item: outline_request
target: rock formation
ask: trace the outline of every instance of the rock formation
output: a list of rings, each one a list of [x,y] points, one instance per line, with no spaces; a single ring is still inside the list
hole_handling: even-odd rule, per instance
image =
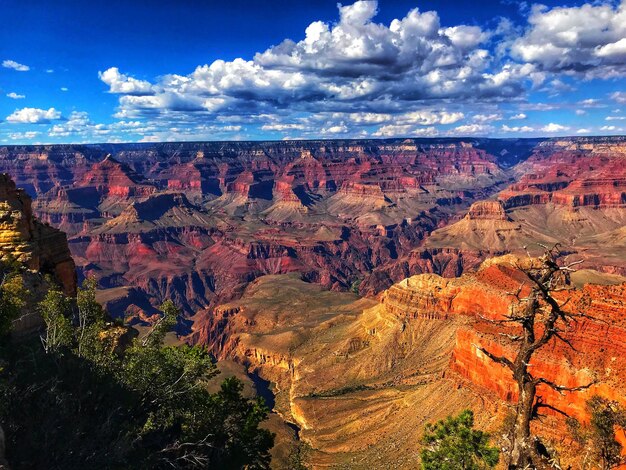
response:
[[[15,184],[7,174],[0,174],[0,259],[6,262],[15,260],[23,264],[29,269],[39,273],[52,275],[67,295],[74,295],[76,291],[76,278],[75,267],[68,247],[66,235],[61,231],[41,223],[34,218],[30,198],[23,190],[17,189]]]

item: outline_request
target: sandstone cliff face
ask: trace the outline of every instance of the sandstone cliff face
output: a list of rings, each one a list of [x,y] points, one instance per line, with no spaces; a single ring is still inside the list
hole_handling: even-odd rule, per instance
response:
[[[517,393],[510,371],[493,362],[478,350],[478,346],[483,346],[499,355],[514,357],[513,345],[498,333],[503,330],[481,319],[500,319],[508,312],[514,298],[507,294],[523,284],[524,279],[512,265],[509,258],[489,260],[479,271],[453,279],[445,279],[435,275],[420,275],[405,280],[386,291],[382,299],[386,309],[397,316],[410,319],[423,318],[446,320],[459,315],[475,320],[469,325],[461,327],[457,332],[450,368],[473,382],[495,392],[504,400],[514,400]],[[624,401],[626,369],[620,359],[626,352],[624,341],[626,334],[626,284],[601,286],[588,284],[581,288],[558,293],[559,302],[565,302],[568,298],[567,308],[574,312],[583,312],[591,316],[572,323],[564,336],[576,349],[571,348],[564,343],[556,341],[550,344],[533,359],[533,373],[565,386],[574,387],[596,380],[598,384],[583,392],[560,394],[545,386],[538,392],[546,401],[573,416],[586,420],[585,401],[596,393],[613,400]]]
[[[41,223],[34,218],[31,205],[31,199],[23,190],[17,189],[15,184],[7,174],[0,174],[0,255],[2,260],[7,261],[14,259],[22,263],[31,270],[44,274],[51,274],[61,286],[67,295],[74,295],[76,291],[76,278],[75,267],[68,247],[66,235],[58,230]]]

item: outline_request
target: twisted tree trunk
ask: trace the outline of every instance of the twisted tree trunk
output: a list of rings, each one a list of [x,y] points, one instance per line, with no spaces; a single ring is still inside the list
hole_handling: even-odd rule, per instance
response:
[[[576,391],[588,388],[591,384],[571,388],[556,384],[542,377],[535,377],[528,370],[533,356],[538,350],[553,340],[559,340],[573,347],[567,338],[563,336],[572,320],[587,316],[583,313],[566,311],[563,307],[566,303],[560,304],[553,296],[553,292],[564,289],[563,284],[567,282],[567,275],[578,262],[563,266],[557,263],[560,253],[557,246],[551,249],[546,248],[544,255],[538,259],[530,261],[530,266],[525,268],[518,266],[530,282],[530,289],[526,297],[521,297],[522,287],[513,295],[517,300],[503,320],[486,320],[498,324],[516,327],[515,334],[501,333],[517,346],[517,353],[514,359],[496,355],[481,347],[477,347],[492,360],[511,370],[518,389],[518,401],[516,407],[516,417],[512,432],[512,445],[507,464],[509,470],[539,469],[549,467],[548,462],[539,453],[535,437],[531,433],[530,424],[539,414],[539,409],[546,408],[561,412],[537,396],[537,386],[542,384],[560,393],[567,391]]]

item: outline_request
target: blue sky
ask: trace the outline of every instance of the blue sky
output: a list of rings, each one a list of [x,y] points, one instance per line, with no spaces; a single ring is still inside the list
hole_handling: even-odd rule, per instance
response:
[[[337,3],[333,1],[154,1],[75,1],[3,0],[0,19],[0,140],[1,144],[205,140],[459,136],[512,137],[625,134],[626,125],[626,1],[562,2],[527,3],[504,0],[489,2],[380,0]]]

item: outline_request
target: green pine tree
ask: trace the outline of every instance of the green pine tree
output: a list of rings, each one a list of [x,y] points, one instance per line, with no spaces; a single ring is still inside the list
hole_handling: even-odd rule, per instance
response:
[[[481,470],[495,467],[499,459],[499,450],[489,445],[489,434],[473,429],[474,417],[472,410],[465,410],[457,416],[447,418],[434,424],[427,424],[422,441],[424,447],[421,452],[422,468],[426,470]]]

